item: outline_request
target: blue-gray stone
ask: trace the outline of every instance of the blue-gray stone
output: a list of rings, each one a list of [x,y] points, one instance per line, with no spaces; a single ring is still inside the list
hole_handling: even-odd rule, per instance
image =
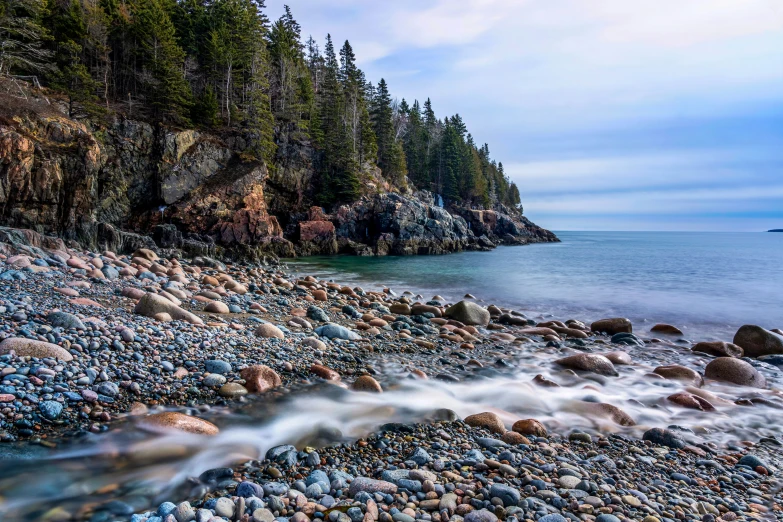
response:
[[[417,447],[413,452],[406,460],[412,461],[421,466],[430,462],[431,458],[427,451],[423,448]]]
[[[481,509],[472,511],[465,515],[464,522],[497,522],[498,520],[497,516],[493,513],[485,509]]]
[[[48,322],[54,327],[61,327],[65,329],[75,329],[86,330],[85,326],[79,318],[70,313],[57,311],[49,313],[47,317]]]
[[[521,496],[518,490],[512,487],[502,484],[493,484],[490,489],[490,497],[496,497],[503,501],[504,507],[515,506],[519,503]]]
[[[284,495],[288,492],[289,488],[286,484],[278,482],[270,482],[263,485],[264,493],[268,496],[280,496]]]
[[[171,502],[164,502],[158,506],[157,512],[158,516],[165,517],[170,514],[176,509],[176,505]]]
[[[46,419],[53,420],[58,419],[63,410],[63,405],[56,401],[44,401],[39,404],[39,408]]]
[[[205,361],[206,372],[225,375],[231,372],[232,368],[231,364],[225,361],[219,360],[209,360]]]
[[[320,336],[332,339],[338,338],[348,340],[358,340],[362,337],[342,326],[332,323],[330,323],[315,329],[315,333]]]
[[[241,497],[257,497],[261,498],[265,496],[264,489],[263,487],[253,482],[248,481],[244,481],[238,485],[235,491],[235,495]]]

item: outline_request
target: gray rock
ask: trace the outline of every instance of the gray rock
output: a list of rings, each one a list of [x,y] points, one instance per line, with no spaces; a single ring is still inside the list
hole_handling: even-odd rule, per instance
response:
[[[733,340],[733,343],[743,348],[745,356],[755,358],[768,355],[783,354],[783,337],[765,329],[755,325],[743,325],[736,333]]]
[[[477,304],[472,302],[463,300],[453,305],[445,310],[445,316],[456,320],[468,325],[487,326],[490,320],[490,315],[489,311]]]
[[[322,337],[326,337],[330,339],[334,339],[337,338],[347,340],[358,340],[362,338],[359,335],[342,326],[332,323],[330,323],[315,329],[315,333]]]

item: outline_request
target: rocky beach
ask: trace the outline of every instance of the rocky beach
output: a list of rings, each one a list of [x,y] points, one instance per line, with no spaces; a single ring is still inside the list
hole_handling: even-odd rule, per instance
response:
[[[140,248],[127,254],[88,250],[28,230],[4,229],[0,278],[0,457],[0,512],[3,520],[177,521],[392,522],[598,521],[641,520],[646,522],[764,520],[781,519],[780,465],[783,345],[781,331],[740,324],[733,339],[689,339],[677,325],[659,324],[641,330],[623,317],[584,322],[572,317],[536,318],[483,301],[478,288],[456,303],[395,288],[372,291],[299,273],[277,260],[223,262],[204,255],[188,257],[162,249]]]

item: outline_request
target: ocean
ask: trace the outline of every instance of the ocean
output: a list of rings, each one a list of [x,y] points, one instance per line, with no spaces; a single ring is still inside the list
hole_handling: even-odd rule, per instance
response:
[[[437,293],[451,301],[459,300],[467,291],[486,304],[492,303],[522,311],[532,318],[578,319],[588,321],[603,317],[625,316],[631,319],[638,328],[664,321],[684,328],[686,338],[725,339],[743,324],[751,323],[770,328],[783,328],[783,234],[761,233],[617,232],[572,232],[556,232],[562,243],[500,247],[490,252],[469,252],[438,256],[364,258],[349,256],[325,256],[306,258],[289,263],[294,271],[374,290],[387,285],[398,293],[407,290],[422,294],[427,300]]]

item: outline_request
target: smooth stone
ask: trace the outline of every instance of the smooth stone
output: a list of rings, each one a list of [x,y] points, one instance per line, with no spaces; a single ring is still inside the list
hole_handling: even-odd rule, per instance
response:
[[[354,391],[377,393],[381,393],[383,391],[381,386],[376,379],[368,375],[364,375],[357,378],[354,382],[351,387]]]
[[[362,338],[359,335],[342,326],[333,323],[329,323],[316,329],[315,332],[317,335],[331,339],[358,340]]]
[[[613,376],[619,375],[611,361],[604,356],[596,354],[582,353],[556,360],[555,364],[574,370],[596,373],[600,375]]]
[[[662,377],[668,380],[673,380],[686,383],[698,387],[703,385],[703,379],[701,375],[693,369],[681,365],[671,364],[673,365],[660,366],[654,369],[653,373]]]
[[[246,381],[245,387],[249,393],[262,393],[281,386],[282,381],[279,375],[272,369],[265,365],[252,365],[240,371],[240,377]]]
[[[777,334],[756,325],[744,325],[738,329],[733,339],[733,343],[743,348],[745,357],[755,358],[768,355],[783,354],[783,336]]]
[[[694,352],[710,355],[717,357],[732,357],[741,358],[744,354],[744,350],[736,344],[718,341],[712,342],[700,342],[694,345],[691,350]]]
[[[140,419],[139,426],[152,431],[164,431],[175,430],[202,435],[216,435],[219,431],[218,427],[208,421],[195,417],[176,412],[161,412]]]
[[[506,430],[503,422],[497,414],[490,412],[483,412],[477,414],[471,415],[465,418],[464,421],[468,426],[484,428],[491,432],[499,434],[503,434]]]
[[[710,362],[705,368],[705,377],[718,381],[729,382],[744,386],[759,388],[766,388],[766,380],[763,375],[750,364],[743,360],[730,357],[718,357]]]
[[[230,382],[225,384],[218,390],[218,394],[223,397],[230,398],[235,398],[247,395],[248,391],[245,387],[237,383]]]
[[[274,325],[269,323],[265,323],[258,326],[255,331],[255,335],[264,338],[270,338],[285,339],[285,335],[281,329]]]
[[[525,435],[532,435],[538,437],[547,437],[547,431],[544,425],[539,421],[535,419],[521,419],[523,420],[516,421],[512,427],[512,431]]]
[[[631,321],[626,318],[610,318],[608,319],[603,319],[593,322],[590,327],[592,332],[604,332],[610,335],[614,335],[618,333],[632,333],[633,330]]]
[[[57,345],[42,341],[16,337],[11,337],[0,342],[0,354],[5,354],[14,351],[19,356],[27,356],[39,358],[53,358],[65,361],[72,361],[73,357],[67,350]]]

